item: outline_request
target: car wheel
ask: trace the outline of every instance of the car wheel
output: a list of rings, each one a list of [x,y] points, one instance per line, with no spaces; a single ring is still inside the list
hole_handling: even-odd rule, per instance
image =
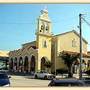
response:
[[[47,80],[47,76],[45,76],[44,79]]]
[[[55,76],[52,77],[55,78]]]
[[[35,75],[35,79],[37,79],[37,75]]]

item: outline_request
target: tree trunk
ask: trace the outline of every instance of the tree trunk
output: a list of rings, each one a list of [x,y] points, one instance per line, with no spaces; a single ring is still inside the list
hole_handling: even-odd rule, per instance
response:
[[[72,78],[73,77],[72,66],[73,65],[69,66],[68,74],[68,78]]]

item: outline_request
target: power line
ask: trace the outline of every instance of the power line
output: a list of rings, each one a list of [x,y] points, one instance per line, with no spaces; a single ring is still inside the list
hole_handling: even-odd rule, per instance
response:
[[[89,27],[90,25],[90,24],[86,19],[82,17],[82,19],[86,22]]]

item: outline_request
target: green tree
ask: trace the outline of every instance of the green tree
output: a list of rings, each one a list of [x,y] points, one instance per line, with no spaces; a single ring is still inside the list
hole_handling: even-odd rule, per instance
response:
[[[67,65],[68,69],[68,77],[73,77],[72,66],[75,61],[79,58],[79,54],[77,53],[71,53],[63,51],[60,53],[60,57],[65,61],[63,62]]]

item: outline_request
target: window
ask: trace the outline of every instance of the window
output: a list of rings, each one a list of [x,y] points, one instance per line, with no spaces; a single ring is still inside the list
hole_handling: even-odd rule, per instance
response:
[[[41,25],[41,30],[44,30],[44,25]]]
[[[77,45],[76,44],[76,40],[74,38],[72,41],[72,47],[76,47]]]
[[[8,79],[8,76],[5,74],[0,74],[0,79]]]
[[[47,47],[47,43],[46,40],[41,41],[44,42],[42,44],[44,45],[42,45],[45,49]]]
[[[47,47],[46,41],[44,41],[44,47]]]
[[[50,31],[49,30],[49,25],[47,23],[46,28],[46,32]]]
[[[45,26],[44,21],[43,23],[42,21],[41,28],[40,32],[44,30],[45,28]]]

